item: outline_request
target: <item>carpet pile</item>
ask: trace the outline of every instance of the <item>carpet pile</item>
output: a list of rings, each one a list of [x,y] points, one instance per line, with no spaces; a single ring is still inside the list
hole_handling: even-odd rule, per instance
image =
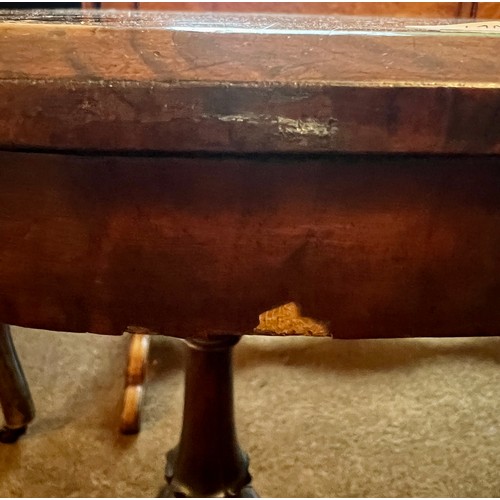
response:
[[[328,339],[245,337],[235,349],[235,384],[236,416],[240,444],[250,454],[254,486],[262,497],[487,497],[500,496],[500,338],[339,341]],[[37,407],[37,417],[25,436],[15,445],[0,445],[0,497],[155,497],[163,483],[164,453],[178,442],[182,416],[184,343],[171,338],[153,338],[141,434],[135,437],[121,436],[118,430],[128,338],[56,333],[16,328],[12,331]]]

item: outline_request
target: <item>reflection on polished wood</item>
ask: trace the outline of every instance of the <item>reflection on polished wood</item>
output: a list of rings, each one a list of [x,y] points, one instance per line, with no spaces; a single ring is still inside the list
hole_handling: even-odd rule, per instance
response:
[[[235,2],[85,2],[83,7],[88,9],[97,8],[105,9],[150,10],[162,11],[166,10],[175,11],[224,12],[244,12],[248,13],[265,12],[295,14],[340,15],[394,17],[393,16],[439,18],[470,17],[473,3],[468,2],[354,2]]]
[[[234,2],[150,2],[138,2],[134,7],[130,6],[125,8],[135,8],[143,10],[201,11],[215,12],[274,13],[303,14],[365,16],[400,17],[452,18],[458,16],[461,11],[461,2],[344,2]],[[112,8],[112,4],[108,4],[108,8]],[[100,5],[106,5],[105,1]]]

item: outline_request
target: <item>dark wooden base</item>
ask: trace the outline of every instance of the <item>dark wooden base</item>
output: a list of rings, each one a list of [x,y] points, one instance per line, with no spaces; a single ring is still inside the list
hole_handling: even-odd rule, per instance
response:
[[[208,340],[188,340],[188,359],[186,369],[186,376],[183,424],[179,445],[167,454],[167,464],[165,474],[167,485],[160,494],[161,497],[257,497],[256,493],[250,485],[251,477],[248,471],[249,458],[238,445],[234,423],[232,371],[231,355],[233,346],[238,342],[239,337],[224,337]]]
[[[16,428],[10,428],[6,426],[0,429],[0,443],[7,444],[12,444],[16,442],[20,437],[26,433],[27,426]]]
[[[14,346],[9,326],[5,324],[0,324],[0,402],[4,416],[5,421],[5,425],[0,431],[0,443],[12,443],[16,442],[18,438],[26,432],[27,426],[33,419],[35,414],[34,405],[31,396],[30,391]]]

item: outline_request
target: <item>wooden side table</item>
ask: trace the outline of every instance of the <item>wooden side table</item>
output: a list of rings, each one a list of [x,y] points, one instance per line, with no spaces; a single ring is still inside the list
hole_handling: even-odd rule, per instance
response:
[[[498,56],[500,41],[494,30],[475,33],[473,28],[410,27],[423,21],[300,17],[86,12],[70,14],[6,14],[0,21],[0,318],[5,324],[108,335],[122,332],[169,335],[186,339],[189,346],[183,431],[178,448],[168,453],[166,496],[252,496],[247,457],[238,446],[232,412],[231,349],[243,334],[331,336],[348,339],[398,337],[496,335],[500,334],[500,166],[500,72]]]

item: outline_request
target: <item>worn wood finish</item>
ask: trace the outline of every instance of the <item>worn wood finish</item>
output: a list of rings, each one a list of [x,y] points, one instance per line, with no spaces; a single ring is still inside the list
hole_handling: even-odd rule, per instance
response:
[[[5,324],[0,324],[0,401],[5,421],[5,426],[0,429],[0,443],[12,443],[16,442],[18,438],[26,432],[27,426],[34,418],[35,411],[29,388],[15,349],[11,335],[9,326]]]
[[[104,11],[98,15],[84,13],[68,18],[77,25],[65,23],[66,17],[53,14],[51,22],[37,24],[21,15],[18,22],[0,22],[0,148],[151,152],[196,151],[227,152],[261,152],[500,153],[500,92],[500,64],[498,56],[500,41],[498,36],[417,33],[405,28],[407,21],[341,20],[303,17],[255,16],[216,16],[133,13],[129,15]]]
[[[338,20],[303,17],[122,14],[105,13],[51,14],[44,24],[23,14],[5,16],[2,25],[0,72],[0,145],[16,151],[58,150],[62,152],[165,154],[155,159],[109,158],[3,153],[0,175],[3,182],[0,277],[5,276],[0,311],[7,322],[54,329],[117,333],[131,326],[179,336],[234,332],[331,334],[349,338],[412,335],[497,334],[498,238],[493,229],[498,222],[498,177],[495,157],[332,157],[333,152],[496,153],[500,149],[498,36],[417,33],[405,28],[407,21]],[[266,156],[263,152],[302,153],[294,156]],[[297,326],[284,324],[284,315]]]
[[[145,387],[148,357],[150,342],[150,335],[146,334],[133,334],[130,339],[127,367],[125,377],[125,386],[122,413],[120,419],[120,431],[124,434],[135,434],[140,431],[141,419],[141,411]]]
[[[195,12],[245,12],[250,13],[263,12],[295,14],[338,15],[361,16],[431,18],[465,18],[496,19],[500,17],[500,11],[498,2],[379,2],[246,2],[83,2],[82,7],[86,9],[109,9],[170,11]]]
[[[2,153],[0,157],[0,237],[0,319],[8,323],[57,330],[116,334],[133,325],[180,337],[224,332],[253,333],[262,312],[295,301],[304,316],[326,325],[329,333],[339,338],[487,335],[500,335],[500,231],[500,173],[498,157],[323,156],[217,156],[144,158]]]
[[[231,2],[134,2],[136,3],[121,4],[127,7],[145,10],[195,11],[222,12],[246,12],[250,13],[263,12],[298,14],[345,15],[358,16],[407,17],[452,18],[460,14],[462,2],[346,2]],[[110,2],[102,2],[99,8],[124,8]]]
[[[341,2],[257,2],[127,2],[120,3],[114,2],[102,2],[97,5],[88,4],[85,8],[157,10],[211,12],[246,12],[250,13],[263,12],[298,14],[335,15],[362,16],[430,18],[463,18],[500,19],[500,9],[499,2]]]

